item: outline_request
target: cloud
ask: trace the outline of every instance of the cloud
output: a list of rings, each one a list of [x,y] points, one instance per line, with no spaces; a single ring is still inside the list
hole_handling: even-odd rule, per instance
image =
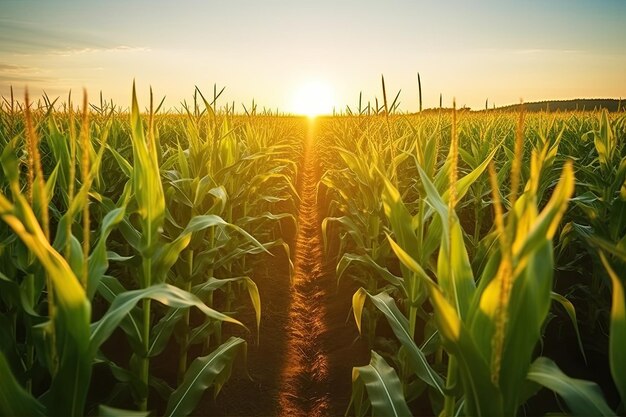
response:
[[[147,47],[130,45],[114,42],[109,38],[95,32],[65,28],[61,30],[56,30],[52,27],[44,27],[34,22],[24,21],[13,21],[0,18],[0,57],[4,54],[10,54],[22,56],[36,56],[45,55],[68,56],[87,54],[111,52],[146,52],[151,50]]]
[[[572,49],[562,49],[540,48],[526,48],[524,49],[514,49],[510,51],[514,53],[519,54],[527,55],[536,54],[575,54],[584,53],[584,50]]]
[[[72,56],[92,54],[103,53],[109,53],[118,52],[122,53],[141,52],[150,52],[152,49],[145,47],[137,47],[125,45],[117,45],[119,46],[105,47],[92,47],[70,48],[54,49],[47,52],[48,55],[63,56]]]
[[[0,63],[0,72],[14,72],[23,71],[29,69],[29,67],[18,65]]]
[[[50,77],[43,76],[29,75],[21,75],[6,74],[0,73],[0,83],[5,84],[14,84],[45,83],[49,83],[55,80]]]
[[[539,55],[578,54],[583,54],[587,52],[585,50],[577,49],[570,49],[548,48],[535,48],[529,47],[527,48],[484,48],[474,49],[474,51],[485,53],[494,54],[503,54],[526,55]]]
[[[39,68],[30,66],[2,63],[0,63],[0,83],[6,84],[37,83],[48,83],[54,81],[55,79],[46,75],[45,71]]]

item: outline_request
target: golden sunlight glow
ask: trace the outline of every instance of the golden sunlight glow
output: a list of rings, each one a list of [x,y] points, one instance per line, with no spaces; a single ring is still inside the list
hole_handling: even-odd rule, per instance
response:
[[[292,111],[297,114],[312,117],[324,114],[331,114],[333,109],[334,94],[329,84],[321,81],[310,81],[297,88],[293,95],[292,104]]]

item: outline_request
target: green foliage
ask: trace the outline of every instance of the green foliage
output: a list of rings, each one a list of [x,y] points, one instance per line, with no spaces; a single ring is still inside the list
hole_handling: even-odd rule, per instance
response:
[[[202,112],[196,102],[193,110],[181,115],[157,114],[162,104],[141,113],[134,86],[129,114],[106,102],[77,117],[70,101],[60,109],[47,100],[44,108],[9,113],[0,105],[0,144],[2,172],[0,176],[0,318],[0,364],[2,368],[0,410],[2,415],[83,415],[96,409],[95,401],[108,401],[97,408],[102,415],[125,415],[132,395],[141,416],[156,408],[151,391],[171,401],[179,400],[175,415],[191,414],[206,388],[215,387],[215,394],[229,380],[232,363],[245,353],[246,340],[236,337],[222,343],[222,322],[243,326],[236,316],[242,307],[242,294],[249,298],[256,317],[250,325],[261,331],[261,297],[251,274],[260,255],[278,247],[289,258],[290,248],[281,238],[279,229],[290,221],[294,225],[297,196],[294,186],[299,167],[297,156],[302,147],[301,121],[239,117],[206,101]],[[149,363],[172,345],[180,347],[179,384],[152,370]],[[131,348],[119,364],[108,357],[110,336],[119,327]],[[118,382],[108,393],[91,387],[93,367],[105,365]],[[33,152],[41,152],[42,191],[37,164],[30,161]],[[186,358],[191,346],[202,345],[200,358]],[[31,121],[34,129],[29,134],[22,120]],[[12,125],[10,136],[6,136],[6,122]],[[28,180],[31,171],[35,180],[31,187]]]
[[[581,302],[574,293],[581,288],[606,288],[596,266],[590,271],[581,246],[594,258],[598,247],[624,253],[622,186],[625,182],[622,145],[625,135],[623,115],[611,116],[606,113],[529,116],[515,124],[516,115],[507,113],[456,116],[452,114],[388,118],[356,116],[327,121],[324,139],[332,144],[319,190],[330,200],[329,214],[322,224],[326,252],[337,255],[337,278],[352,278],[362,287],[354,294],[352,305],[357,328],[370,345],[376,347],[378,320],[385,317],[395,338],[378,347],[379,352],[392,360],[406,401],[415,401],[415,383],[425,384],[435,415],[515,415],[537,386],[529,382],[541,368],[542,385],[560,394],[573,413],[611,413],[597,385],[567,377],[546,358],[537,358],[537,348],[545,334],[551,308],[564,313],[572,325],[583,360],[589,347],[579,320]],[[609,355],[615,385],[620,385],[620,358],[610,355],[623,349],[620,273],[609,272],[613,293]],[[564,296],[556,292],[554,277],[575,268],[592,281],[574,286]],[[366,415],[367,393],[360,382],[353,382],[352,404],[357,415]],[[583,406],[583,399],[594,400],[590,409]],[[574,196],[574,170],[579,180]],[[575,392],[562,389],[570,382]],[[546,383],[551,376],[561,383]],[[458,140],[458,149],[447,142]],[[485,173],[490,163],[494,174]],[[516,182],[524,188],[520,195]]]
[[[573,415],[609,415],[622,412],[626,394],[626,296],[626,115],[601,112],[528,115],[500,112],[396,115],[397,95],[390,106],[376,104],[373,115],[359,104],[358,114],[317,121],[323,174],[317,188],[319,200],[328,204],[321,228],[329,263],[336,262],[336,279],[356,281],[352,305],[357,328],[371,349],[371,364],[354,368],[351,408],[356,415],[409,415],[411,403],[428,398],[434,415],[515,415],[541,386],[556,392]],[[141,113],[134,86],[128,113],[106,102],[77,115],[70,99],[64,108],[49,100],[29,109],[0,106],[0,364],[0,414],[13,415],[83,415],[97,410],[101,415],[147,414],[161,404],[169,415],[191,415],[207,388],[217,395],[230,376],[234,362],[245,358],[248,335],[228,338],[232,323],[241,330],[254,327],[260,339],[262,302],[253,271],[265,256],[284,256],[292,274],[291,251],[283,236],[285,228],[297,229],[296,211],[300,200],[296,186],[302,156],[305,122],[295,118],[267,117],[246,109],[246,116],[235,116],[231,108],[216,108],[217,89],[211,102],[198,89],[191,104],[184,103],[180,114],[159,114],[163,101]],[[541,340],[554,337],[551,316],[572,327],[583,360],[592,348],[605,355],[622,404],[611,410],[597,384],[565,375],[553,361],[540,355]],[[93,367],[104,366],[118,383],[103,398],[91,396]],[[171,349],[178,349],[177,380],[150,365]],[[110,356],[110,340],[116,329],[129,347],[121,359]],[[245,302],[254,310],[253,324],[238,316]],[[380,323],[392,330],[381,343]],[[124,410],[134,401],[138,411]]]

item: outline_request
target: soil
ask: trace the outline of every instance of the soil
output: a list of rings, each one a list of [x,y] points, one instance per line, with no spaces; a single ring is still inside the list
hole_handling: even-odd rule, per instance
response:
[[[196,415],[225,416],[343,416],[350,401],[352,368],[369,363],[369,352],[364,342],[360,341],[356,327],[350,315],[351,298],[357,288],[347,281],[337,286],[335,275],[336,260],[324,254],[321,233],[321,223],[326,202],[317,199],[316,187],[322,173],[315,140],[315,123],[309,123],[298,188],[301,200],[298,217],[298,229],[294,244],[294,272],[291,282],[288,271],[288,261],[283,252],[259,261],[253,277],[259,288],[263,310],[259,343],[248,347],[247,375],[240,365],[216,399],[208,392],[196,410]],[[241,319],[245,321],[252,318],[252,311],[246,311]]]

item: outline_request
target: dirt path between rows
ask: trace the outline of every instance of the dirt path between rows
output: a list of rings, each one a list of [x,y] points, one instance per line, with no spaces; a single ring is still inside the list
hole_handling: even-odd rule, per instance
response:
[[[221,416],[253,416],[310,417],[343,416],[350,399],[352,367],[369,363],[369,352],[360,340],[353,320],[349,319],[352,295],[357,287],[345,279],[338,288],[335,276],[336,259],[324,253],[321,232],[321,222],[326,213],[327,202],[317,199],[317,185],[322,174],[322,162],[318,157],[316,132],[319,122],[309,121],[301,167],[297,187],[300,198],[297,235],[283,236],[286,241],[293,243],[294,272],[291,285],[284,253],[277,253],[260,261],[253,278],[259,287],[263,309],[259,345],[249,345],[248,369],[251,379],[236,375],[226,384],[220,394],[198,410],[202,415]]]
[[[325,351],[322,337],[326,330],[327,315],[325,306],[326,290],[323,286],[323,261],[322,242],[319,229],[320,223],[316,201],[316,187],[319,177],[314,139],[314,125],[310,123],[305,146],[303,176],[299,185],[301,202],[298,218],[299,228],[295,248],[294,272],[291,303],[289,311],[289,324],[285,367],[282,371],[280,397],[280,415],[285,417],[292,416],[326,416],[329,411],[329,390],[327,386],[329,367],[329,361]]]

